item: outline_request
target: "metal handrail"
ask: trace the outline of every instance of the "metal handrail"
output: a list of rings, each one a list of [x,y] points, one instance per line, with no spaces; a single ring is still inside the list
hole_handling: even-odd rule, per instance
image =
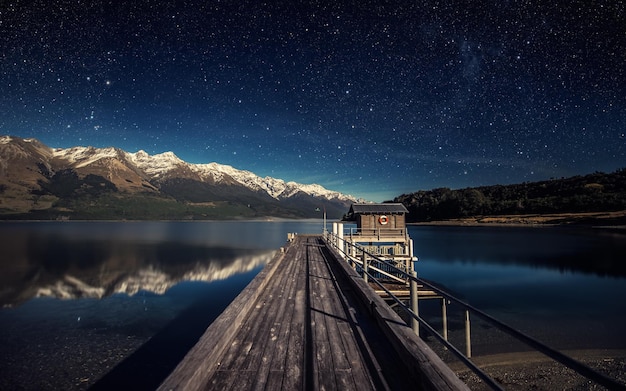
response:
[[[494,326],[554,360],[568,367],[583,376],[611,390],[626,390],[626,386],[607,376],[525,334],[504,323],[436,286],[420,278],[413,276],[398,268],[393,264],[382,258],[365,250],[362,246],[352,243],[330,232],[325,232],[324,240],[350,259],[351,255],[343,249],[336,245],[331,238],[343,241],[344,245],[355,248],[359,252],[367,255],[378,261],[387,265],[409,281],[422,284],[446,299],[459,305],[467,311],[471,311]],[[502,390],[501,386],[479,368],[466,356],[450,343],[438,332],[423,319],[416,314],[372,275],[365,270],[362,270],[379,286],[414,319],[416,320],[430,332],[479,377],[493,389]]]

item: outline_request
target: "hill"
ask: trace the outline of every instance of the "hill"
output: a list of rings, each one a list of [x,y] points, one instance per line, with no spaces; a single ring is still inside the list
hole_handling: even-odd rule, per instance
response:
[[[494,216],[551,215],[564,215],[563,220],[572,220],[585,221],[585,214],[591,219],[600,212],[626,211],[626,168],[612,173],[597,172],[589,175],[535,182],[510,185],[497,185],[453,190],[446,188],[441,188],[401,195],[393,200],[404,204],[410,212],[407,217],[407,222],[426,222],[459,219],[475,218],[472,220],[498,221],[487,217]],[[619,220],[624,218],[614,215],[608,219]],[[573,217],[575,213],[579,218]]]
[[[141,151],[130,153],[117,148],[76,147],[64,149],[48,147],[37,140],[0,135],[0,219],[92,219],[96,220],[137,219],[223,219],[272,217],[295,218],[321,218],[324,207],[330,219],[340,217],[356,199],[315,184],[302,184],[269,177],[260,177],[251,172],[216,163],[202,164],[186,163],[170,151],[153,156]]]

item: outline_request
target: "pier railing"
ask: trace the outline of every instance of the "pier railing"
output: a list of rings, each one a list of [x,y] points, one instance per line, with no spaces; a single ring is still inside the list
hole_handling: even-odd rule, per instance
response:
[[[380,240],[383,240],[387,238],[407,237],[407,232],[405,228],[349,228],[349,231],[347,232],[348,236],[353,237],[374,237]]]
[[[542,353],[557,362],[568,367],[583,376],[611,390],[626,390],[624,385],[605,375],[521,332],[463,301],[427,281],[417,277],[415,271],[408,271],[404,268],[399,268],[397,263],[369,251],[363,246],[351,242],[344,238],[330,232],[324,231],[324,241],[355,267],[366,281],[374,283],[379,287],[399,306],[410,316],[412,329],[419,334],[419,325],[423,327],[473,372],[486,384],[495,390],[503,390],[502,386],[488,375],[471,360],[469,317],[471,313],[537,351]],[[447,332],[446,315],[443,316],[443,333],[439,332],[419,315],[418,304],[419,299],[418,284],[428,288],[444,299],[444,312],[446,300],[461,307],[465,312],[466,353],[462,352],[448,341]],[[405,282],[409,283],[411,300],[408,305],[395,295],[384,284],[385,279]]]

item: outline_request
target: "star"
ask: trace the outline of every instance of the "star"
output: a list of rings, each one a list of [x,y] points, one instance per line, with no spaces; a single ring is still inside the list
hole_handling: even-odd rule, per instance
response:
[[[511,2],[505,7],[487,2],[468,7],[434,1],[380,3],[368,0],[354,4],[346,2],[293,4],[284,0],[268,3],[248,2],[212,4],[194,0],[166,8],[158,1],[146,0],[116,5],[116,10],[53,0],[42,10],[33,3],[11,3],[0,14],[0,85],[0,133],[38,139],[54,147],[70,147],[79,143],[100,147],[114,146],[124,149],[145,145],[157,152],[172,151],[185,160],[196,163],[218,162],[300,183],[314,177],[321,185],[340,184],[335,190],[378,201],[421,189],[514,183],[619,169],[626,160],[623,126],[626,121],[625,69],[626,21],[619,3]],[[480,170],[466,167],[458,176],[458,160],[480,166]],[[373,193],[371,184],[383,181],[385,190]]]

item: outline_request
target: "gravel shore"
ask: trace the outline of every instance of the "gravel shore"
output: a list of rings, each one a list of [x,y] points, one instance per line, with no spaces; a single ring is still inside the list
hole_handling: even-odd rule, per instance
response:
[[[529,350],[528,346],[512,338],[507,334],[485,325],[476,318],[472,324],[472,361],[483,371],[507,390],[519,391],[534,390],[556,391],[565,390],[577,391],[588,390],[605,390],[605,388],[539,352]],[[620,331],[607,324],[604,329],[592,322],[591,330],[603,330],[590,334],[588,321],[581,320],[577,322],[567,319],[552,322],[548,328],[535,323],[530,319],[515,319],[516,325],[541,341],[548,341],[552,347],[604,375],[621,383],[626,391],[626,353]],[[463,363],[440,343],[424,331],[421,336],[430,346],[472,390],[492,390]],[[448,340],[461,352],[465,352],[465,335],[462,324],[452,322]],[[566,328],[571,335],[563,333]]]
[[[520,391],[531,390],[543,390],[547,391],[564,390],[578,391],[589,390],[604,390],[605,388],[582,376],[570,369],[558,363],[539,353],[533,352],[523,352],[519,353],[510,353],[476,357],[471,360],[506,390]],[[626,387],[626,350],[579,350],[563,352],[569,356],[605,375],[620,382]],[[451,367],[472,390],[491,390],[479,378],[460,362],[450,363]]]

